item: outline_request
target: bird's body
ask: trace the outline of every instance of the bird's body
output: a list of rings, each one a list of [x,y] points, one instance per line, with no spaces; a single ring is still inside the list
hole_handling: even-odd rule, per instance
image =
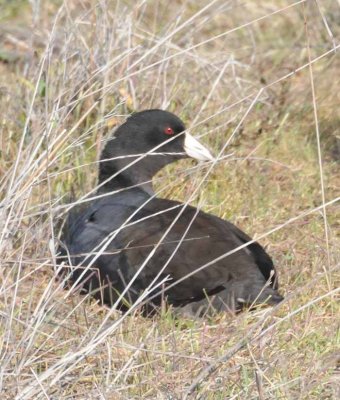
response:
[[[182,133],[184,128],[172,114],[157,110],[136,113],[134,124],[141,132],[147,119],[140,121],[138,117],[154,113],[159,117],[162,130],[172,127],[178,144],[170,142],[162,147],[165,154],[143,157],[140,162],[137,155],[133,160],[134,164],[127,168],[132,159],[119,158],[118,163],[112,159],[118,154],[137,154],[149,151],[159,143],[130,145],[133,149],[119,146],[129,138],[120,141],[121,133],[104,149],[102,157],[103,162],[100,171],[98,199],[92,201],[86,210],[79,212],[71,218],[63,235],[64,259],[74,267],[71,279],[105,303],[112,306],[125,290],[124,295],[117,304],[122,310],[133,304],[144,290],[148,290],[148,298],[153,305],[159,305],[164,298],[176,308],[191,304],[200,304],[209,298],[214,309],[236,308],[240,303],[267,302],[274,304],[283,299],[278,293],[274,267],[271,259],[258,243],[254,242],[244,247],[252,239],[229,222],[198,210],[190,205],[154,196],[150,182],[152,176],[163,166],[176,159],[185,157],[178,147],[186,147]],[[125,124],[125,130],[129,133],[129,119]],[[205,153],[198,146],[195,141],[196,151]],[[164,150],[164,146],[173,146],[173,155],[170,148]],[[147,168],[143,170],[142,166],[149,164]]]

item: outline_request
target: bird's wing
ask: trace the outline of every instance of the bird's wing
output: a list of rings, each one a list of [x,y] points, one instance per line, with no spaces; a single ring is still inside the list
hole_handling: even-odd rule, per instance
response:
[[[223,288],[225,284],[236,276],[261,275],[257,263],[259,259],[258,252],[266,259],[271,260],[257,243],[246,249],[242,249],[216,262],[204,269],[196,271],[200,267],[233,250],[251,239],[232,224],[187,205],[182,211],[183,204],[177,202],[163,199],[154,199],[135,216],[134,221],[140,221],[121,232],[120,239],[121,243],[129,243],[129,248],[125,250],[125,255],[129,269],[129,279],[145,262],[145,267],[139,274],[139,279],[143,288],[152,282],[155,277],[159,275],[158,281],[167,277],[173,282],[177,281],[187,274],[191,274],[190,278],[184,280],[169,292],[176,299],[183,297],[190,299],[202,296],[202,288],[209,294]]]

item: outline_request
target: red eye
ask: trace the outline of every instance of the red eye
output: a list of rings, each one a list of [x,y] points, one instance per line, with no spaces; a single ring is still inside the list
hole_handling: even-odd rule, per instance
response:
[[[167,127],[164,129],[164,133],[168,135],[170,135],[174,134],[174,132],[172,128],[171,127]]]

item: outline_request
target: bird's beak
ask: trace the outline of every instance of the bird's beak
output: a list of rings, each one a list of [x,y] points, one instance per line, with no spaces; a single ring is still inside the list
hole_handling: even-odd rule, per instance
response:
[[[207,148],[205,147],[197,140],[191,135],[189,133],[185,133],[184,145],[184,149],[188,156],[200,161],[214,161],[215,159]]]

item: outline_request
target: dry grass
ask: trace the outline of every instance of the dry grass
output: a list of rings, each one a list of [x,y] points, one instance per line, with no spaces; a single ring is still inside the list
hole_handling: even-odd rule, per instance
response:
[[[177,1],[167,4],[154,0],[148,2],[116,1],[2,1],[0,5],[0,239],[1,397],[8,399],[141,399],[339,399],[337,367],[339,360],[338,301],[339,288],[339,214],[337,204],[339,193],[339,31],[340,10],[337,1]],[[188,161],[169,166],[156,177],[155,186],[162,196],[187,201],[199,184],[203,183],[193,203],[210,212],[230,220],[261,240],[275,260],[286,299],[277,309],[261,309],[236,315],[219,315],[207,320],[176,319],[171,310],[165,311],[153,319],[142,318],[137,312],[124,316],[95,304],[91,299],[65,290],[54,279],[56,263],[54,251],[59,233],[57,228],[73,198],[79,199],[96,186],[97,160],[103,141],[129,112],[152,107],[165,108],[180,115],[197,135],[218,154],[228,142],[226,150],[207,178],[201,183],[207,168]]]

